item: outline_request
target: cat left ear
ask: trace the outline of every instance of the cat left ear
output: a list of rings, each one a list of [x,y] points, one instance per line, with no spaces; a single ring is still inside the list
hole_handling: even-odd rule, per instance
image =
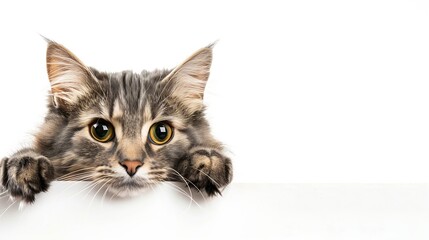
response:
[[[162,81],[169,85],[171,90],[169,94],[172,97],[174,101],[178,101],[190,114],[204,109],[203,101],[204,91],[209,76],[212,59],[212,52],[213,44],[199,50],[177,67],[166,77]]]
[[[47,57],[47,69],[54,101],[54,105],[57,107],[62,107],[67,109],[76,104],[79,100],[85,96],[90,96],[92,91],[96,86],[94,78],[91,72],[76,56],[63,46],[48,39]]]

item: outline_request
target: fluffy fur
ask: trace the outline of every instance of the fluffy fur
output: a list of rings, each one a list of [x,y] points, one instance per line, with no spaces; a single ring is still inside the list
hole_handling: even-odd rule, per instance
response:
[[[0,174],[1,184],[12,196],[21,198],[27,202],[33,202],[37,193],[48,190],[51,180],[88,180],[103,183],[113,194],[124,195],[136,192],[151,184],[171,180],[188,182],[192,186],[203,189],[210,195],[215,195],[232,180],[232,168],[230,159],[224,155],[222,144],[213,138],[210,132],[209,125],[204,116],[204,106],[203,101],[204,89],[209,76],[212,57],[212,46],[202,48],[173,70],[144,71],[139,74],[128,71],[116,73],[105,73],[86,66],[72,53],[60,44],[48,40],[47,57],[47,67],[51,88],[51,98],[48,104],[48,111],[45,121],[37,135],[33,147],[21,150],[0,162]],[[114,127],[115,135],[111,142],[101,143],[92,138],[89,131],[89,125],[96,119],[108,120]],[[173,138],[166,145],[154,145],[148,138],[149,129],[154,123],[166,121],[173,127]],[[142,164],[134,176],[130,176],[122,165],[127,160],[137,161]]]

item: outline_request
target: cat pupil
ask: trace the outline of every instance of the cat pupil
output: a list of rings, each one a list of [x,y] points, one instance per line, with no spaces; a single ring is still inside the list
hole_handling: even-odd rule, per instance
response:
[[[166,138],[168,134],[167,135],[167,130],[165,126],[163,125],[159,126],[156,129],[156,133],[157,137],[161,140]]]
[[[97,136],[101,137],[101,138],[106,136],[106,135],[108,132],[108,127],[105,125],[100,125],[102,124],[98,125],[95,128],[95,129]]]

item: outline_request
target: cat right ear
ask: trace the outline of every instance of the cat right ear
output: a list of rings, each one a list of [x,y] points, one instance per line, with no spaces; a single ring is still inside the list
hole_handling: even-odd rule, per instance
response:
[[[76,56],[63,46],[47,39],[48,45],[46,59],[48,76],[51,86],[51,92],[53,96],[54,107],[55,107],[68,109],[79,102],[78,101],[86,96],[90,96],[92,92],[97,85],[91,72]]]

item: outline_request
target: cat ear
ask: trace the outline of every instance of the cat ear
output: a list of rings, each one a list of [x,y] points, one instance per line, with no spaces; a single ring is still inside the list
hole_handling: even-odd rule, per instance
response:
[[[174,101],[178,101],[180,105],[184,107],[186,111],[192,114],[193,113],[204,109],[203,101],[204,91],[209,76],[212,59],[212,52],[213,44],[206,47],[201,49],[200,49],[172,71],[163,81],[167,81],[170,86],[170,96]]]
[[[48,40],[47,57],[46,55],[48,76],[50,81],[54,104],[57,107],[63,107],[67,108],[77,103],[82,97],[91,95],[92,86],[96,84],[94,78],[88,67],[85,66],[76,56],[63,46],[50,40]]]

